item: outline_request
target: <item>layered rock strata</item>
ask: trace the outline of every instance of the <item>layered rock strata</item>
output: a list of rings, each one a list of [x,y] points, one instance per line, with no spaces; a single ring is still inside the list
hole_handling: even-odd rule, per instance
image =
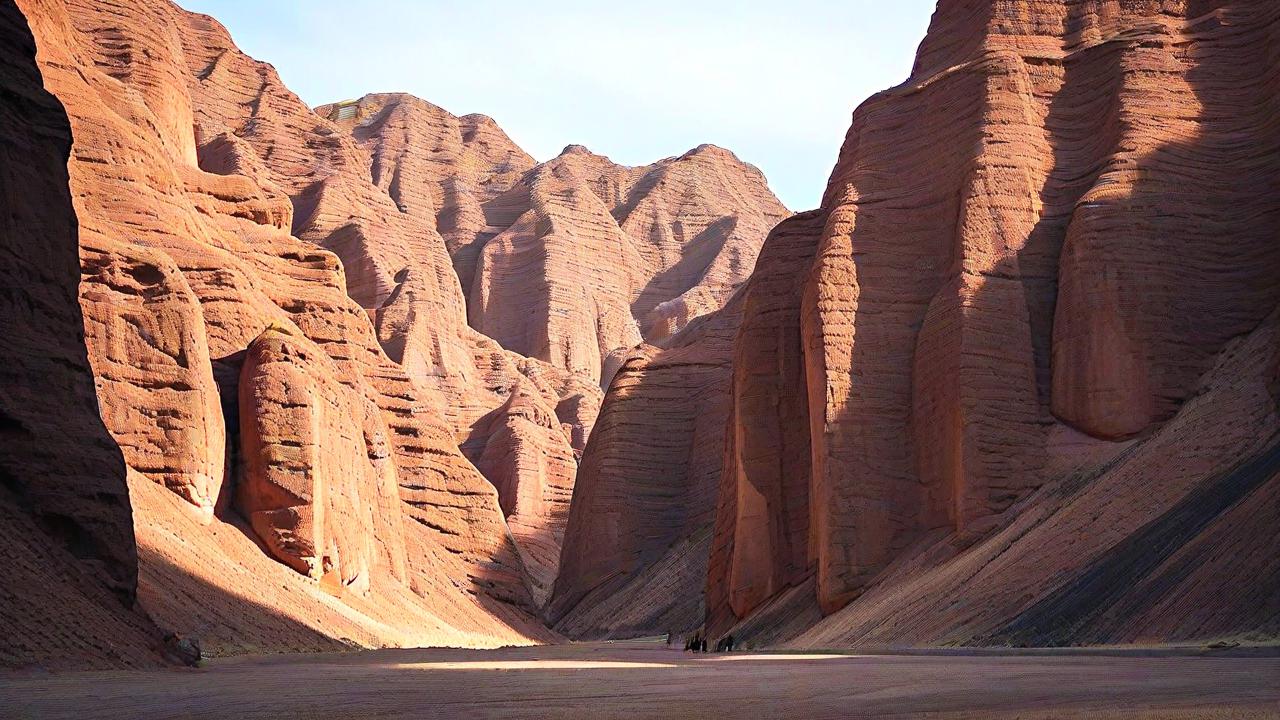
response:
[[[623,356],[647,338],[656,342],[722,305],[748,275],[767,230],[786,213],[758,171],[712,145],[644,167],[627,169],[575,145],[550,162],[536,165],[491,119],[481,115],[455,116],[423,100],[405,94],[378,94],[315,109],[317,114],[345,130],[370,155],[372,181],[399,212],[397,220],[430,238],[438,258],[437,237],[451,257],[463,295],[436,284],[440,263],[421,268],[412,261],[422,249],[406,252],[378,239],[389,232],[373,223],[356,238],[344,230],[326,236],[309,229],[305,235],[334,250],[347,266],[372,267],[389,282],[351,283],[351,294],[374,316],[383,348],[413,376],[441,392],[463,450],[504,496],[502,507],[532,574],[535,599],[545,599],[555,577],[577,466],[608,382]],[[462,295],[471,326],[481,334],[464,327]]]
[[[386,190],[402,213],[436,229],[448,248],[468,302],[469,323],[505,348],[591,378],[606,386],[617,357],[644,340],[653,342],[677,332],[691,320],[721,307],[749,274],[768,229],[788,214],[769,190],[761,173],[725,150],[710,145],[644,167],[623,167],[573,144],[550,162],[537,165],[485,115],[456,117],[422,100],[403,94],[375,94],[356,101],[318,107],[317,112],[345,128],[372,156],[375,183]]]
[[[1271,351],[1268,319],[1280,299],[1277,95],[1280,9],[1254,2],[1057,3],[1020,0],[968,3],[942,1],[909,80],[859,107],[810,234],[817,256],[789,273],[800,293],[745,313],[735,369],[733,438],[753,440],[727,455],[717,546],[725,549],[712,566],[710,628],[722,632],[813,576],[812,600],[829,618],[797,643],[920,642],[1097,642],[1204,637],[1259,629],[1265,622],[1250,608],[1276,602],[1274,566],[1223,554],[1228,547],[1275,543],[1227,520],[1265,503],[1275,479],[1266,444],[1276,409],[1262,389]],[[1124,571],[1143,584],[1144,596],[1105,589],[1088,578]],[[1240,590],[1212,589],[1211,566],[1230,577],[1253,575]],[[1151,562],[1136,560],[1137,544],[1155,537],[1164,545]],[[1217,421],[1239,430],[1190,438]],[[778,342],[764,340],[750,328],[774,328]],[[807,410],[786,390],[799,387],[807,393]],[[795,435],[796,418],[807,416],[807,434]],[[777,367],[755,374],[760,359]]]
[[[525,564],[505,524],[495,489],[462,454],[441,392],[386,356],[371,318],[347,293],[375,292],[384,277],[321,248],[354,238],[375,237],[402,253],[427,290],[418,298],[439,304],[442,330],[458,329],[453,348],[466,367],[475,362],[452,265],[441,243],[436,246],[372,183],[364,150],[286,91],[271,68],[241,55],[218,23],[157,0],[102,3],[73,0],[26,0],[18,5],[31,22],[45,85],[67,108],[74,140],[68,169],[78,222],[81,308],[102,423],[124,455],[141,558],[141,606],[165,627],[198,637],[222,626],[228,636],[207,649],[240,648],[268,636],[291,647],[325,647],[338,636],[360,644],[496,644],[546,637],[515,607],[533,608]],[[274,627],[255,619],[266,612],[290,620]],[[316,610],[338,596],[346,614]]]
[[[695,318],[722,307],[750,273],[766,233],[788,213],[770,193],[760,172],[719,147],[701,146],[680,157],[637,168],[624,168],[579,146],[569,146],[559,157],[530,171],[514,188],[485,206],[490,225],[503,229],[482,248],[468,299],[471,324],[516,351],[595,378],[606,387],[619,355],[643,340],[652,343],[676,333]],[[533,300],[521,308],[516,297]]]
[[[703,596],[728,416],[732,345],[743,307],[736,297],[723,309],[700,318],[660,346],[645,345],[623,357],[583,459],[574,490],[559,574],[546,614],[555,629],[571,637],[622,637],[684,631],[699,625],[706,610]]]
[[[159,635],[146,619],[132,611],[137,587],[138,561],[123,459],[99,416],[77,294],[79,267],[76,216],[67,182],[67,161],[71,146],[71,129],[61,105],[43,86],[36,62],[36,45],[24,17],[12,3],[0,6],[0,124],[0,239],[0,322],[5,330],[0,335],[0,555],[5,577],[0,593],[0,666],[62,668],[92,660],[104,664],[140,666],[155,662],[147,648]]]

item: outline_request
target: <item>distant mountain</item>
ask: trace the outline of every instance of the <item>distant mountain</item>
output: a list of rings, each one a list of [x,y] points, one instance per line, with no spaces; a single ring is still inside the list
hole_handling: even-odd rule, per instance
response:
[[[535,618],[554,581],[577,465],[598,410],[608,361],[640,344],[642,323],[655,338],[720,305],[746,277],[768,229],[785,214],[757,171],[710,147],[637,171],[592,160],[573,178],[570,158],[539,166],[482,115],[459,118],[409,96],[378,96],[314,113],[281,83],[273,68],[242,54],[219,23],[161,0],[24,0],[5,17],[6,56],[15,63],[4,87],[34,103],[5,117],[24,173],[21,186],[48,189],[41,203],[14,191],[4,197],[10,214],[37,216],[42,256],[22,249],[32,231],[14,225],[3,240],[38,263],[7,268],[21,298],[7,319],[22,324],[21,306],[48,307],[47,332],[11,333],[12,391],[0,397],[0,409],[21,432],[0,457],[16,478],[2,506],[20,535],[28,597],[0,607],[14,632],[0,635],[0,663],[54,666],[148,662],[165,630],[196,637],[213,653],[417,644],[487,646],[553,638]],[[45,642],[28,619],[40,598],[68,595],[56,625],[70,641]],[[65,261],[79,256],[79,302],[69,305]],[[39,411],[35,398],[68,408],[65,417]],[[609,182],[619,195],[608,207],[594,193]],[[533,244],[548,263],[521,267]],[[134,609],[103,607],[112,591]],[[623,229],[644,234],[639,249]],[[59,453],[83,460],[50,463]]]

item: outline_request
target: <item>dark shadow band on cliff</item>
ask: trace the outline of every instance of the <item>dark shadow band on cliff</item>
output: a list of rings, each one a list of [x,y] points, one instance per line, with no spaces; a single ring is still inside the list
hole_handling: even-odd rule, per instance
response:
[[[142,602],[172,602],[176,605],[188,604],[192,606],[189,626],[178,629],[181,634],[199,641],[206,654],[212,657],[233,655],[339,651],[357,649],[361,646],[352,639],[333,636],[288,616],[245,594],[237,594],[212,584],[178,567],[162,555],[144,547],[140,557],[143,575]],[[158,598],[147,597],[151,592],[183,596]]]
[[[1171,566],[1165,562],[1198,537],[1210,524],[1280,473],[1280,441],[1273,440],[1265,452],[1218,476],[1206,479],[1169,510],[1129,535],[1064,586],[1021,613],[991,639],[994,644],[1017,647],[1107,643],[1127,618],[1138,616],[1176,588],[1196,564],[1196,551]],[[1254,621],[1261,624],[1278,622],[1259,603]]]
[[[8,592],[0,592],[0,665],[60,665],[94,653],[111,662],[146,662],[147,650],[113,649],[122,636],[143,644],[154,629],[132,610],[138,577],[132,514],[122,454],[100,418],[78,297],[80,277],[78,222],[72,203],[67,165],[72,143],[70,123],[60,102],[45,89],[35,60],[36,44],[26,20],[13,2],[0,3],[0,442],[0,536]]]

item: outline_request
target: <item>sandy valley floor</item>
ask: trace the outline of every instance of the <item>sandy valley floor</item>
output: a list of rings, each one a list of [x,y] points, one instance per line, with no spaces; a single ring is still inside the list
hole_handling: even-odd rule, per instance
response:
[[[1280,657],[936,656],[780,655],[771,654],[689,655],[654,643],[628,642],[489,650],[393,650],[343,654],[216,659],[201,669],[142,672],[30,673],[0,675],[0,718],[273,718],[705,718],[793,718],[900,717],[975,718],[1280,718]]]

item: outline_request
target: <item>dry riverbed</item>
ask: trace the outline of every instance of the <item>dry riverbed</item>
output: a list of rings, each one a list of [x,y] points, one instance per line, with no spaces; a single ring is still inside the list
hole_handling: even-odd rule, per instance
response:
[[[482,651],[433,649],[215,659],[199,670],[0,674],[0,718],[237,718],[591,718],[751,718],[929,717],[934,718],[1280,718],[1280,657],[1227,657],[1107,655],[914,655],[774,654],[690,655],[652,642],[578,644]]]

